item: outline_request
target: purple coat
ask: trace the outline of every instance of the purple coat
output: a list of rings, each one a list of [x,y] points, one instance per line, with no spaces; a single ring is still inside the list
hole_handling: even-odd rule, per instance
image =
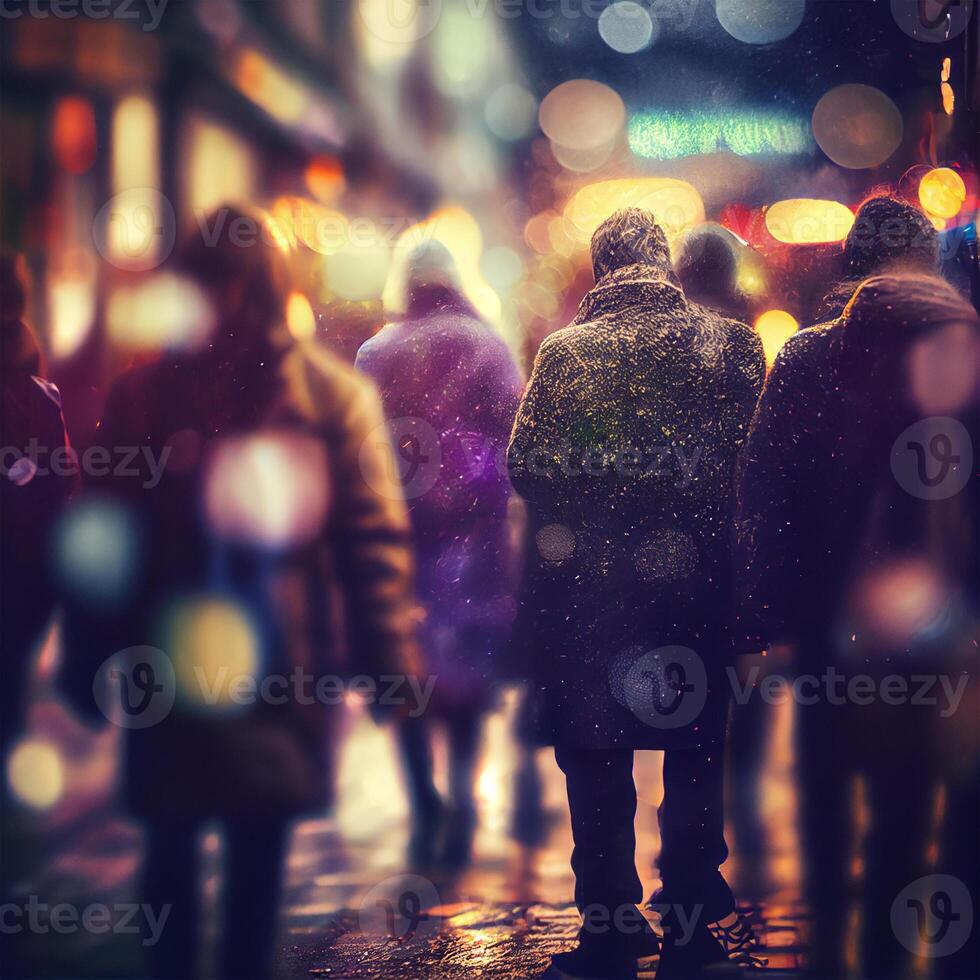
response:
[[[401,321],[388,324],[360,348],[355,365],[373,379],[380,390],[402,476],[415,536],[418,592],[428,614],[423,633],[423,652],[429,671],[437,677],[434,704],[450,711],[477,707],[489,701],[513,616],[513,573],[516,563],[507,514],[511,491],[504,458],[523,383],[515,358],[501,337],[460,302],[449,301],[419,309],[417,303]]]

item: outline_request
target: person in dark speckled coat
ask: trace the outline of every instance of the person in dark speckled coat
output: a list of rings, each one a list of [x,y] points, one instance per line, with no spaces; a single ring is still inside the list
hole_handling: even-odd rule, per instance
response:
[[[846,976],[845,950],[851,904],[853,843],[860,823],[850,791],[859,776],[864,788],[863,876],[858,890],[862,927],[858,975],[873,978],[916,976],[907,942],[894,925],[902,891],[925,875],[937,783],[946,783],[946,813],[939,869],[955,875],[978,900],[977,826],[980,819],[980,741],[976,721],[980,563],[978,480],[968,461],[980,439],[980,318],[950,284],[935,276],[906,273],[876,276],[862,282],[838,319],[800,332],[783,347],[766,382],[744,455],[737,509],[738,624],[750,651],[777,642],[793,643],[800,676],[809,680],[793,706],[805,894],[813,913],[811,976]],[[942,976],[977,976],[977,930],[956,957],[939,953]],[[963,898],[951,898],[953,914],[962,915]]]
[[[554,958],[559,969],[577,976],[633,976],[650,938],[630,913],[643,895],[634,864],[636,792],[632,777],[633,749],[665,749],[665,798],[662,808],[661,903],[702,913],[697,939],[682,947],[667,941],[660,975],[683,974],[727,950],[707,931],[707,923],[733,920],[734,898],[718,869],[727,857],[722,815],[722,760],[727,691],[722,673],[732,651],[730,549],[734,471],[765,374],[762,344],[749,327],[688,302],[674,274],[666,237],[649,211],[631,208],[615,213],[595,231],[591,247],[596,282],[572,323],[542,343],[512,434],[508,460],[514,488],[527,500],[534,541],[520,598],[516,632],[534,672],[538,736],[553,746],[566,777],[573,825],[576,901],[585,919],[578,948]],[[589,917],[595,910],[628,910],[619,930],[592,929]],[[747,940],[745,926],[735,924],[736,940]]]

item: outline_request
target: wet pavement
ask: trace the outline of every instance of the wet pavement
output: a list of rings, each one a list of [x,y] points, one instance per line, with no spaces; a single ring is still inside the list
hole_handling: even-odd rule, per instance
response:
[[[477,787],[480,822],[472,867],[457,875],[408,869],[403,858],[408,834],[408,813],[392,735],[356,708],[350,712],[338,773],[338,806],[329,818],[301,822],[295,827],[285,875],[280,947],[275,976],[283,978],[411,978],[534,977],[546,972],[551,954],[571,946],[580,921],[572,905],[571,840],[561,775],[547,750],[536,759],[542,779],[545,834],[539,847],[521,845],[511,837],[511,801],[519,754],[510,736],[515,696],[487,721]],[[20,889],[49,903],[113,903],[135,900],[141,834],[114,803],[116,732],[93,733],[73,720],[57,702],[43,700],[32,709],[31,727],[59,746],[65,762],[65,785],[60,803],[33,822],[25,842],[23,859],[32,870]],[[774,707],[767,763],[763,773],[761,816],[766,858],[762,864],[741,859],[736,847],[724,870],[753,922],[773,972],[798,969],[801,921],[788,738],[790,718],[782,706]],[[134,977],[146,975],[139,936],[80,933],[18,936],[31,976]],[[658,886],[654,862],[660,845],[655,812],[661,795],[660,755],[638,752],[635,773],[638,788],[637,863],[647,895]],[[205,936],[213,939],[216,929],[213,911],[219,887],[220,842],[215,832],[205,836]],[[445,776],[444,751],[436,752],[438,779]],[[657,962],[651,959],[640,974],[652,976]]]

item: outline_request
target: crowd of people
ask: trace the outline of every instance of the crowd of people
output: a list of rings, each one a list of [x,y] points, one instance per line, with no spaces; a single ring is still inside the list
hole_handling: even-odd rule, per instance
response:
[[[124,795],[146,830],[143,896],[173,911],[151,958],[156,977],[193,977],[200,940],[197,842],[204,822],[219,819],[225,836],[222,977],[271,976],[278,888],[291,820],[329,805],[337,712],[312,699],[261,698],[245,711],[200,704],[186,685],[216,678],[247,623],[249,656],[237,660],[249,674],[433,678],[431,697],[419,710],[376,702],[376,718],[396,728],[412,808],[411,865],[461,868],[470,860],[478,817],[473,795],[482,723],[503,683],[524,684],[517,736],[526,755],[517,807],[534,795],[533,747],[551,745],[566,779],[581,930],[576,947],[553,958],[567,977],[636,977],[638,960],[659,953],[658,978],[690,977],[724,960],[747,969],[761,964],[753,933],[720,869],[729,855],[724,834],[726,749],[736,773],[758,701],[731,706],[737,659],[792,649],[794,677],[815,680],[795,705],[800,830],[812,922],[808,962],[815,977],[843,977],[855,835],[863,833],[861,977],[911,976],[913,954],[892,913],[898,895],[933,871],[955,876],[979,897],[977,684],[978,494],[973,456],[980,416],[980,316],[938,272],[938,237],[921,211],[890,197],[865,203],[841,252],[839,278],[768,371],[761,340],[748,324],[730,252],[717,236],[692,236],[676,258],[652,213],[633,207],[608,216],[591,239],[594,282],[572,323],[543,340],[526,384],[514,353],[468,301],[448,250],[431,240],[412,251],[389,320],[348,365],[316,342],[295,342],[282,323],[288,288],[279,250],[261,237],[242,248],[222,223],[215,242],[190,238],[175,263],[215,310],[213,332],[203,349],[169,353],[118,378],[107,400],[98,445],[149,447],[136,464],[167,458],[162,475],[83,474],[81,484],[15,464],[3,476],[4,749],[19,735],[26,667],[56,605],[61,609],[61,688],[84,716],[104,723],[103,664],[123,651],[122,678],[149,692],[141,650],[162,648],[173,662],[177,699],[153,724],[126,724]],[[27,289],[14,255],[3,255],[3,446],[67,445],[58,393],[46,380],[24,319]],[[119,587],[95,594],[53,566],[34,529],[57,529],[81,500],[124,513],[134,552]],[[649,926],[635,860],[633,752],[664,751],[661,827],[659,934]],[[961,694],[955,711],[911,698],[867,697],[925,675],[945,679]],[[975,977],[980,960],[977,926],[957,948],[931,960],[937,977]],[[450,747],[448,804],[434,785],[431,739],[441,727]],[[823,696],[816,681],[838,671],[845,696]],[[863,806],[849,796],[852,775],[863,776]],[[876,233],[898,220],[905,234]]]

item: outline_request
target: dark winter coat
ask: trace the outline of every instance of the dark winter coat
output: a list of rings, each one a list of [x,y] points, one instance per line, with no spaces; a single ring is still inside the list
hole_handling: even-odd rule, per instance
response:
[[[90,496],[107,495],[132,514],[141,546],[128,600],[110,611],[77,604],[68,615],[67,684],[80,696],[92,692],[94,671],[112,652],[142,644],[158,647],[174,660],[177,632],[165,629],[175,605],[188,597],[231,601],[250,619],[259,649],[256,680],[303,671],[311,680],[245,707],[204,709],[183,699],[179,669],[176,704],[159,724],[126,732],[125,789],[130,804],[138,813],[201,816],[239,815],[284,817],[324,807],[330,796],[330,734],[343,694],[336,681],[317,695],[314,679],[411,673],[417,669],[409,524],[399,486],[393,481],[381,403],[371,383],[322,349],[295,346],[279,360],[265,357],[232,377],[207,357],[163,361],[124,376],[111,392],[100,433],[104,446],[150,447],[157,458],[166,445],[172,449],[161,481],[148,487],[145,474],[88,481]],[[297,470],[283,470],[278,487],[287,487],[300,468],[312,481],[307,499],[311,511],[322,507],[319,519],[305,526],[306,507],[286,512],[305,529],[280,541],[249,534],[251,505],[275,516],[279,492],[257,449],[254,485],[247,465],[222,484],[207,482],[223,451],[259,434],[293,441]],[[221,658],[228,637],[219,636],[205,653]]]
[[[840,320],[803,331],[786,343],[768,377],[744,455],[737,518],[741,626],[749,647],[759,648],[775,640],[802,640],[804,655],[816,659],[815,669],[837,660],[842,651],[865,643],[850,609],[859,575],[903,556],[933,562],[964,601],[977,601],[976,480],[946,499],[927,499],[915,489],[915,432],[898,439],[908,427],[937,412],[915,402],[909,389],[913,344],[954,321],[977,326],[976,314],[947,283],[929,275],[881,276],[862,283]],[[950,413],[977,444],[977,392]],[[963,458],[950,469],[951,480],[966,463]]]
[[[507,507],[512,492],[503,458],[523,384],[514,356],[499,334],[476,317],[455,291],[439,289],[417,295],[403,319],[389,324],[361,347],[355,364],[376,382],[404,465],[417,452],[426,458],[404,475],[415,544],[419,596],[428,614],[422,627],[422,652],[429,674],[437,678],[432,706],[445,711],[477,709],[487,704],[502,671],[501,657],[514,616],[514,551]]]
[[[650,215],[630,209],[611,218],[593,238],[593,264],[598,278],[571,325],[545,338],[514,426],[509,452],[512,482],[528,503],[533,540],[518,612],[521,648],[533,666],[538,707],[538,733],[544,741],[592,747],[656,748],[685,743],[697,726],[716,725],[721,711],[706,708],[686,727],[652,724],[628,688],[652,683],[639,656],[669,645],[691,648],[711,679],[729,656],[731,603],[729,536],[735,463],[765,374],[762,346],[750,328],[688,303],[671,270],[666,241]],[[712,679],[712,704],[717,709],[719,688]],[[694,697],[705,697],[703,679]]]

